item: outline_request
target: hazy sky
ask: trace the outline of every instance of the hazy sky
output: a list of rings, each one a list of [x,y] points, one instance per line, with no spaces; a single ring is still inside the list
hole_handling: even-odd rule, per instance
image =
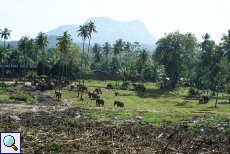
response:
[[[164,33],[174,32],[174,31],[178,30],[183,33],[192,32],[200,41],[202,36],[202,35],[208,32],[215,41],[219,42],[223,33],[227,33],[227,30],[230,29],[230,0],[0,0],[0,29],[7,27],[12,30],[11,36],[11,40],[14,40],[26,35],[32,37],[36,37],[37,33],[41,31],[46,32],[62,25],[70,24],[81,25],[89,18],[103,16],[122,21],[131,21],[137,19],[144,22],[149,31],[158,39],[164,36]]]

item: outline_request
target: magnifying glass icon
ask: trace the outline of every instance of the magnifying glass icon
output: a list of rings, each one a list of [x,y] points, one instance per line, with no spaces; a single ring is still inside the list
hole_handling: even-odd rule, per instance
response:
[[[15,145],[15,141],[14,137],[10,135],[6,135],[3,140],[3,142],[5,146],[13,148],[16,152],[18,149]]]

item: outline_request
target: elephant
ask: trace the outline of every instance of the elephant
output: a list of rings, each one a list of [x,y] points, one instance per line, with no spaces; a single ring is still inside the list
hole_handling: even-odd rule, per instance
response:
[[[62,87],[66,87],[66,86],[70,85],[70,81],[68,80],[63,80],[61,83]]]
[[[112,84],[107,84],[107,89],[113,89],[113,88]]]
[[[203,97],[199,99],[199,104],[203,104],[208,103],[209,99],[208,96],[203,96]]]
[[[114,106],[117,105],[117,107],[122,107],[123,108],[124,107],[124,103],[121,101],[115,101],[114,104]]]
[[[53,90],[55,86],[56,85],[52,82],[48,82],[50,83],[47,83],[48,87],[49,90]]]
[[[96,89],[95,87],[95,91],[98,95],[99,93],[102,94],[102,92],[100,88],[98,86]]]
[[[75,86],[74,86],[73,82],[71,85],[70,83],[70,87],[71,91],[73,91]]]
[[[82,90],[87,92],[87,87],[83,85],[77,85],[78,92],[79,91],[81,91]]]
[[[88,92],[89,99],[90,98],[91,98],[93,94],[93,92]]]
[[[115,96],[118,96],[119,94],[119,92],[115,92]]]
[[[38,83],[37,89],[41,91],[44,91],[49,89],[49,86],[44,82],[40,83]]]
[[[61,100],[62,92],[60,91],[56,91],[56,88],[55,90],[55,96],[58,100],[58,102],[60,98]]]
[[[133,83],[132,86],[133,86],[135,91],[147,92],[146,91],[146,87],[143,87],[145,86],[141,84],[137,84]]]
[[[104,106],[104,100],[100,98],[97,98],[96,101],[96,105],[99,106],[101,105]]]
[[[129,86],[130,85],[129,82],[124,82],[121,87],[121,89],[126,90],[127,90],[127,89]]]
[[[91,96],[93,99],[100,98],[100,96],[96,93],[98,92],[93,91],[91,94]]]

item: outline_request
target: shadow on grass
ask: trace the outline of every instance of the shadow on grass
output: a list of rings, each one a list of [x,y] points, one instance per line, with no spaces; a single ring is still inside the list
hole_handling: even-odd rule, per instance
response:
[[[187,101],[183,101],[183,102],[178,103],[174,106],[180,107],[189,108],[193,108],[193,106],[189,105]]]
[[[218,102],[218,104],[225,105],[230,105],[230,102],[226,101],[222,101],[224,102]]]
[[[148,88],[146,92],[141,92],[137,91],[136,93],[138,97],[143,98],[150,97],[154,98],[167,97],[165,98],[169,97],[174,96],[168,92],[170,91],[165,89],[160,89]]]

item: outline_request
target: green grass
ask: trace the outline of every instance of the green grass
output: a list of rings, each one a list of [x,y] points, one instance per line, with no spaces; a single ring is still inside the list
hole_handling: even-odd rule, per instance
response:
[[[226,119],[230,120],[230,105],[227,100],[230,95],[223,93],[219,94],[219,98],[217,108],[214,108],[215,102],[215,98],[210,97],[209,103],[205,104],[198,104],[198,100],[202,95],[195,97],[189,97],[188,94],[189,88],[184,88],[180,87],[173,91],[171,91],[160,89],[156,85],[152,83],[148,83],[145,85],[147,88],[147,92],[137,92],[130,89],[126,90],[114,89],[107,89],[105,88],[108,83],[115,85],[115,81],[90,81],[86,80],[84,85],[88,86],[88,91],[93,91],[97,86],[101,87],[102,91],[101,97],[105,102],[105,106],[100,108],[96,106],[95,100],[91,100],[85,92],[83,95],[84,101],[80,101],[80,97],[77,97],[77,92],[75,91],[63,90],[63,98],[70,99],[75,103],[73,104],[81,107],[85,107],[93,109],[93,112],[85,113],[84,117],[85,116],[89,117],[97,121],[107,121],[117,119],[121,121],[129,120],[136,116],[142,116],[141,122],[148,123],[152,123],[155,127],[159,127],[165,125],[163,124],[175,125],[184,120],[190,120],[194,117],[199,117],[203,119],[203,124],[212,122],[217,124],[219,120],[220,121]],[[125,108],[120,108],[114,107],[114,100],[119,100],[125,102]],[[119,96],[115,96],[114,91],[119,91]],[[215,117],[214,122],[212,120],[213,115]],[[119,81],[120,85],[123,83]]]
[[[14,91],[15,93],[26,97],[27,99],[26,101],[22,101],[14,100],[10,99],[11,93],[7,91],[7,89],[9,90],[13,89],[12,86],[7,86],[9,87],[5,87],[2,89],[0,89],[0,98],[1,100],[5,100],[19,104],[36,104],[37,102],[37,97],[34,97],[30,95],[24,91],[22,91],[18,88],[20,87],[22,86],[18,86],[17,88],[14,88]]]
[[[136,117],[138,116],[143,117],[139,121],[146,123],[150,123],[156,127],[160,127],[166,124],[171,125],[176,125],[183,121],[188,121],[196,117],[203,119],[203,124],[211,123],[218,124],[219,121],[223,121],[227,120],[230,121],[230,104],[228,103],[228,99],[230,95],[225,93],[220,93],[217,108],[214,108],[215,101],[214,97],[210,99],[209,103],[205,104],[198,104],[198,100],[202,95],[195,97],[189,97],[188,94],[189,88],[180,87],[173,91],[169,91],[164,89],[159,89],[159,87],[152,83],[146,83],[147,92],[139,92],[133,91],[131,85],[130,87],[131,89],[126,90],[114,89],[106,89],[107,84],[111,83],[111,84],[115,85],[115,81],[104,81],[86,80],[84,85],[88,86],[88,91],[93,91],[97,86],[101,87],[102,91],[101,97],[105,102],[105,107],[97,107],[95,101],[95,100],[90,99],[86,93],[83,94],[84,101],[80,101],[80,97],[77,97],[77,91],[70,91],[68,87],[62,90],[62,99],[68,99],[72,101],[74,105],[88,108],[93,109],[88,112],[84,112],[82,116],[88,119],[101,122],[102,121],[107,121],[114,120],[118,123],[126,122],[124,121],[129,120],[137,120]],[[120,108],[114,107],[114,100],[119,100],[125,102],[125,108]],[[9,93],[6,93],[4,90],[0,89],[0,99],[9,99]],[[28,96],[28,101],[23,103],[31,104],[36,103],[37,99],[30,96]],[[70,122],[75,122],[75,119],[70,118],[65,119]],[[115,96],[114,91],[119,91],[119,96]],[[120,80],[119,85],[123,84]],[[27,95],[25,92],[23,95]],[[53,94],[54,91],[50,92]]]
[[[125,109],[144,109],[164,111],[190,112],[203,111],[208,111],[221,114],[225,114],[229,115],[230,111],[230,104],[224,102],[227,102],[227,98],[230,96],[226,94],[220,94],[219,102],[222,102],[217,105],[217,108],[214,108],[215,102],[215,98],[210,98],[209,103],[205,104],[198,104],[199,97],[188,97],[188,88],[178,88],[177,90],[173,91],[162,90],[157,87],[151,83],[146,84],[147,92],[138,92],[130,90],[110,89],[105,88],[108,83],[112,83],[115,81],[100,81],[102,82],[94,81],[90,81],[86,80],[85,85],[88,86],[88,91],[93,91],[97,85],[98,86],[101,87],[103,93],[101,97],[105,102],[105,107],[114,108],[113,104],[115,100],[119,100],[125,102]],[[72,91],[64,90],[63,93],[63,98],[71,99],[77,104],[81,106],[88,107],[96,107],[95,100],[91,100],[85,92],[83,95],[84,101],[80,101],[76,91]],[[118,91],[120,95],[115,97],[114,91]]]

